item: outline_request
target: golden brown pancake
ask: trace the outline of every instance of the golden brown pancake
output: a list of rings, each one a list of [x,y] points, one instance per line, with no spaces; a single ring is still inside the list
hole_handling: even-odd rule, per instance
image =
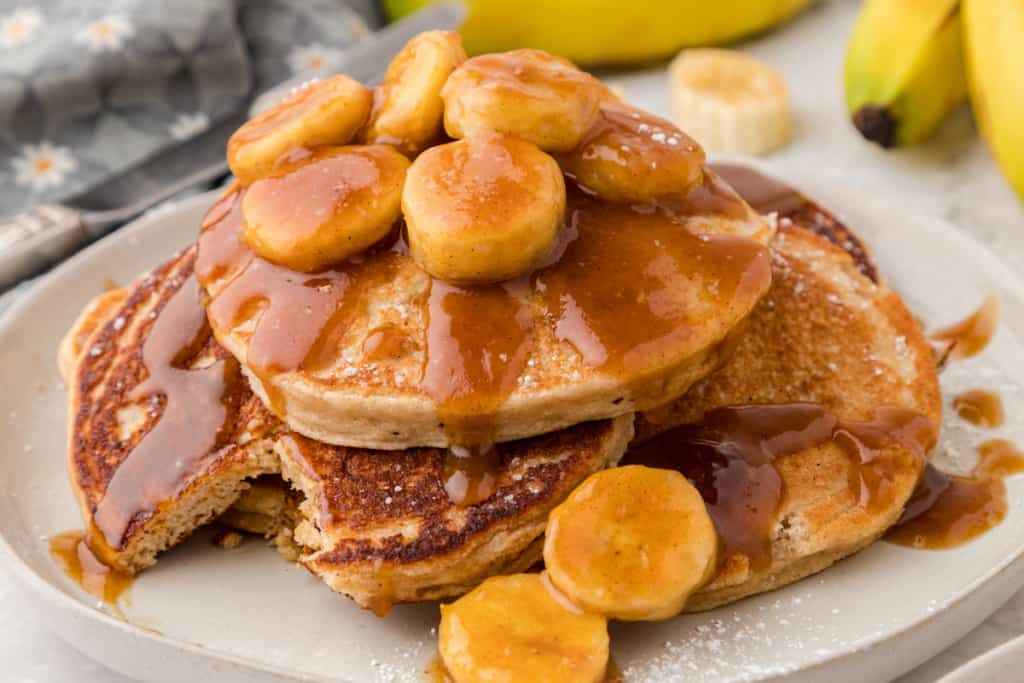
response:
[[[126,289],[121,303],[90,305],[70,332],[64,347],[79,350],[77,365],[68,372],[71,413],[69,461],[72,483],[88,528],[90,546],[107,563],[132,574],[154,563],[158,554],[216,518],[250,531],[272,534],[283,554],[300,552],[300,561],[336,590],[380,611],[395,602],[415,601],[460,594],[493,573],[522,569],[537,561],[547,512],[591,473],[617,461],[632,435],[632,416],[587,423],[551,434],[501,445],[494,470],[497,488],[465,506],[452,503],[446,491],[446,450],[426,448],[383,452],[319,444],[291,432],[267,410],[238,374],[232,358],[192,316],[201,311],[192,271],[196,252],[192,247]],[[263,486],[271,474],[281,474],[297,492],[302,519],[297,524],[291,495],[282,500]],[[166,367],[154,365],[158,348],[171,358]],[[149,391],[154,373],[169,391]],[[213,425],[209,442],[196,441],[194,436]],[[204,414],[223,410],[221,422],[210,422]],[[160,426],[170,419],[175,427],[161,437]],[[182,346],[159,341],[177,337],[189,341]],[[294,528],[273,527],[291,519]],[[194,334],[180,332],[196,322]]]
[[[767,517],[763,552],[735,553],[723,562],[715,579],[688,602],[688,611],[704,610],[790,583],[819,570],[873,542],[898,519],[923,470],[926,454],[938,433],[942,404],[932,352],[915,319],[895,293],[864,275],[877,273],[861,240],[820,207],[800,207],[781,216],[774,244],[773,286],[748,318],[728,363],[679,399],[658,410],[637,417],[637,442],[623,462],[656,460],[660,465],[679,467],[697,482],[714,512],[716,501],[726,508],[765,501],[738,494],[740,488],[707,479],[725,460],[709,466],[708,453],[694,446],[693,439],[707,436],[707,422],[716,420],[724,426],[738,419],[731,406],[790,406],[770,416],[779,423],[803,409],[796,422],[806,426],[812,417],[839,420],[830,437],[804,442],[798,450],[776,457],[772,474],[752,467],[744,472],[756,486],[779,485],[782,494]],[[848,423],[855,436],[883,413],[906,421],[902,440],[887,432],[883,446],[856,454],[856,443],[840,433]],[[737,537],[759,531],[748,527],[759,520],[734,512],[722,516]],[[732,539],[739,548],[751,537]],[[835,244],[851,245],[849,253]]]
[[[526,277],[497,285],[462,288],[431,278],[414,263],[397,234],[370,253],[326,271],[298,274],[258,258],[240,240],[242,189],[232,188],[209,213],[200,238],[197,273],[211,299],[208,310],[216,338],[240,361],[258,396],[296,432],[325,443],[383,449],[513,440],[549,432],[583,422],[619,416],[675,398],[718,365],[722,341],[769,287],[769,257],[762,244],[771,239],[772,228],[710,173],[686,198],[687,210],[667,217],[660,208],[607,204],[572,190],[560,257]]]

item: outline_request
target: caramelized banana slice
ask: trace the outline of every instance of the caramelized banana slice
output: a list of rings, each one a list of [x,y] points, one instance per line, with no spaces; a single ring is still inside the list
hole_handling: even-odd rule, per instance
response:
[[[373,91],[347,76],[339,75],[312,83],[294,93],[267,111],[246,123],[235,132],[228,141],[227,156],[232,173],[245,185],[271,173],[280,159],[291,150],[327,145],[342,145],[350,141],[367,120],[373,104]]]
[[[471,592],[449,605],[442,605],[439,633],[439,648],[445,667],[456,683],[533,683],[537,681],[558,681],[562,683],[594,683],[603,679],[609,655],[609,640],[606,621],[603,617],[584,613],[573,606],[538,574],[518,574],[489,578]]]
[[[576,147],[595,121],[600,101],[610,95],[608,89],[596,79],[575,67],[571,62],[538,50],[516,50],[503,53],[478,56],[469,60],[451,74],[441,93],[445,103],[444,126],[449,135],[455,138],[462,138],[485,132],[495,132],[514,136],[532,142],[547,151],[567,151]]]
[[[674,194],[681,194],[701,180],[705,154],[699,145],[670,122],[624,104],[606,102],[601,108],[598,120],[579,147],[558,157],[563,169],[583,188],[609,201],[624,202],[644,202]]]
[[[443,102],[440,95],[443,86],[451,73],[467,59],[458,32],[432,31],[423,33],[410,40],[389,65],[382,84],[376,94],[376,102],[370,120],[361,136],[366,143],[392,144],[408,155],[414,156],[441,137],[442,130]]]
[[[386,236],[399,217],[402,188],[409,162],[404,156],[388,145],[321,148],[303,160],[284,164],[273,176],[257,180],[247,190],[242,201],[243,224],[242,238],[257,254],[270,261],[298,271],[307,272],[321,269],[358,253]]]
[[[402,198],[402,206],[407,226],[410,251],[417,263],[434,277],[455,283],[477,283],[502,281],[527,272],[550,251],[565,211],[566,198],[563,175],[556,162],[531,143],[513,138],[490,135],[466,139],[428,149],[411,165]]]
[[[659,620],[679,614],[690,594],[710,579],[716,565],[717,535],[702,498],[695,488],[678,472],[629,465],[593,474],[549,515],[543,554],[553,584],[583,609],[623,620]]]

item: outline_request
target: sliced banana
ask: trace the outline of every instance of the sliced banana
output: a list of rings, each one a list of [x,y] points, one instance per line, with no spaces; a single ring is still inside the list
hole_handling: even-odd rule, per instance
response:
[[[489,578],[474,590],[450,605],[442,605],[439,633],[439,650],[446,669],[456,683],[534,683],[538,681],[557,681],[561,683],[594,683],[603,680],[609,656],[609,639],[606,620],[601,616],[583,613],[556,592],[537,574],[517,574]]]
[[[622,620],[661,620],[680,613],[689,595],[711,578],[715,569],[718,537],[699,492],[678,472],[637,466],[628,466],[603,471],[591,476],[549,515],[543,554],[546,568],[555,586],[583,609]]]
[[[597,122],[580,145],[572,151],[558,156],[562,167],[582,187],[609,201],[624,202],[644,202],[675,194],[683,194],[702,179],[705,154],[697,143],[669,122],[628,105],[608,102],[602,105]]]
[[[288,163],[276,170],[275,175],[258,180],[249,187],[242,200],[243,239],[257,254],[270,261],[300,272],[316,271],[339,262],[365,249],[386,236],[400,216],[401,194],[409,161],[392,147],[378,145],[321,148],[302,161]]]
[[[276,165],[289,151],[326,145],[342,145],[350,141],[365,123],[373,105],[373,91],[347,76],[338,75],[308,84],[260,115],[241,126],[228,140],[227,157],[232,173],[245,185],[272,173]]]
[[[509,137],[488,135],[466,139],[428,149],[416,159],[409,170],[402,198],[402,207],[407,226],[410,252],[419,265],[434,277],[459,284],[493,282],[509,279],[527,272],[550,251],[565,212],[566,196],[563,175],[556,162],[532,143]]]
[[[389,65],[382,84],[377,92],[374,110],[361,138],[369,144],[391,144],[413,157],[442,136],[443,102],[439,93],[450,75],[467,58],[458,32],[433,31],[423,33],[410,40]]]
[[[792,135],[792,120],[787,89],[782,75],[771,66],[739,52],[727,50],[707,48],[684,50],[670,65],[670,78],[675,122],[709,151],[723,153],[763,154],[785,145]]]
[[[504,53],[483,55],[470,59],[452,73],[441,92],[445,104],[444,123],[446,131],[452,138],[463,138],[482,133],[493,132],[514,136],[532,142],[546,151],[568,151],[576,146],[595,121],[600,101],[611,96],[607,87],[566,60],[538,50],[516,50]]]

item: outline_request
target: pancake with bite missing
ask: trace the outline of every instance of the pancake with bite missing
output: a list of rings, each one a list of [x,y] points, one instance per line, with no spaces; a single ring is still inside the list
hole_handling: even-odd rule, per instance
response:
[[[391,604],[458,595],[492,574],[522,569],[537,561],[547,513],[591,473],[617,461],[632,436],[632,416],[587,423],[544,436],[502,444],[493,471],[493,490],[483,491],[480,500],[463,505],[452,504],[446,491],[446,451],[427,448],[382,452],[314,443],[288,430],[249,389],[232,358],[209,333],[192,270],[196,251],[192,247],[115,296],[107,294],[87,307],[62,344],[61,363],[69,389],[70,420],[69,469],[92,549],[105,563],[132,574],[152,565],[159,554],[213,519],[274,535],[283,554],[298,553],[300,562],[338,591],[379,612]],[[265,487],[269,475],[282,475],[296,492],[281,499]]]
[[[497,285],[462,288],[432,278],[411,259],[398,231],[365,254],[327,271],[301,275],[258,258],[239,238],[244,188],[231,188],[203,222],[196,272],[210,298],[208,313],[217,339],[242,365],[257,395],[294,431],[324,443],[384,449],[515,440],[659,405],[679,395],[719,365],[723,342],[769,287],[771,226],[711,173],[682,199],[685,209],[609,204],[570,188],[566,224],[551,263],[522,278]]]
[[[716,577],[687,603],[687,611],[705,610],[787,584],[821,570],[876,540],[898,519],[919,478],[938,433],[942,404],[933,352],[914,317],[895,293],[872,279],[878,273],[863,242],[827,211],[812,203],[798,203],[779,217],[779,230],[773,244],[773,286],[747,319],[728,363],[671,404],[637,417],[637,440],[623,461],[681,468],[704,493],[727,550],[753,546],[755,551],[727,553]],[[824,425],[825,435],[803,440],[777,426],[763,431],[776,439],[794,438],[795,447],[775,458],[770,470],[743,466],[713,483],[709,481],[735,453],[737,443],[720,437],[745,419],[733,406],[773,406],[754,418],[782,423],[793,420],[794,430]],[[890,432],[871,449],[859,451],[848,435],[865,433],[864,423],[888,419]],[[746,493],[721,483],[738,472],[748,477]],[[747,504],[769,507],[759,518],[735,512]],[[757,498],[749,493],[777,486],[779,495]]]

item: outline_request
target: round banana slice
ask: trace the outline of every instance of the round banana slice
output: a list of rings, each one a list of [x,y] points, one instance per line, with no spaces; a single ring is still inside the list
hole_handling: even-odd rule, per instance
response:
[[[365,249],[387,235],[400,215],[402,188],[409,161],[392,147],[377,145],[320,148],[304,160],[286,163],[271,176],[256,181],[247,190],[242,201],[242,239],[262,258],[297,271],[306,272],[318,270],[341,261]]]
[[[361,138],[368,144],[392,144],[408,155],[414,156],[440,138],[442,133],[443,102],[439,93],[449,76],[467,58],[459,34],[455,32],[432,31],[420,34],[408,42],[388,66],[383,82],[376,94],[374,110]]]
[[[543,554],[546,567],[555,586],[584,609],[622,620],[661,620],[680,613],[689,595],[708,580],[715,570],[718,538],[699,492],[678,472],[637,466],[628,466],[603,471],[591,476],[549,515]]]
[[[598,121],[577,148],[559,156],[559,161],[567,174],[586,190],[610,201],[623,202],[644,202],[675,194],[682,194],[702,179],[705,154],[699,145],[670,122],[624,104],[604,103],[601,108]]]
[[[527,140],[548,151],[568,151],[577,145],[595,121],[600,101],[610,96],[607,87],[566,60],[538,50],[517,50],[503,53],[483,55],[470,59],[452,73],[441,92],[445,104],[444,123],[446,131],[452,138],[462,138],[485,132],[501,133]]]
[[[565,212],[566,194],[563,175],[556,162],[532,143],[509,137],[490,135],[470,138],[431,148],[419,156],[411,166],[402,196],[402,207],[407,226],[410,252],[419,265],[434,277],[458,284],[497,282],[529,272],[551,249]]]
[[[439,632],[439,647],[442,660],[454,683],[533,683],[537,681],[558,681],[562,683],[594,683],[603,680],[609,656],[609,639],[606,620],[600,616],[582,612],[557,593],[540,574],[517,574],[489,578],[475,589],[450,605],[442,605]]]
[[[365,123],[373,105],[373,91],[347,76],[338,75],[312,83],[298,90],[265,112],[241,126],[228,141],[227,156],[231,172],[245,185],[272,173],[276,165],[289,151],[326,145],[342,145],[350,141]]]
[[[670,65],[670,78],[675,122],[710,152],[727,153],[763,154],[785,145],[792,135],[792,120],[786,84],[781,74],[771,66],[739,52],[720,49],[707,48],[684,50]]]

